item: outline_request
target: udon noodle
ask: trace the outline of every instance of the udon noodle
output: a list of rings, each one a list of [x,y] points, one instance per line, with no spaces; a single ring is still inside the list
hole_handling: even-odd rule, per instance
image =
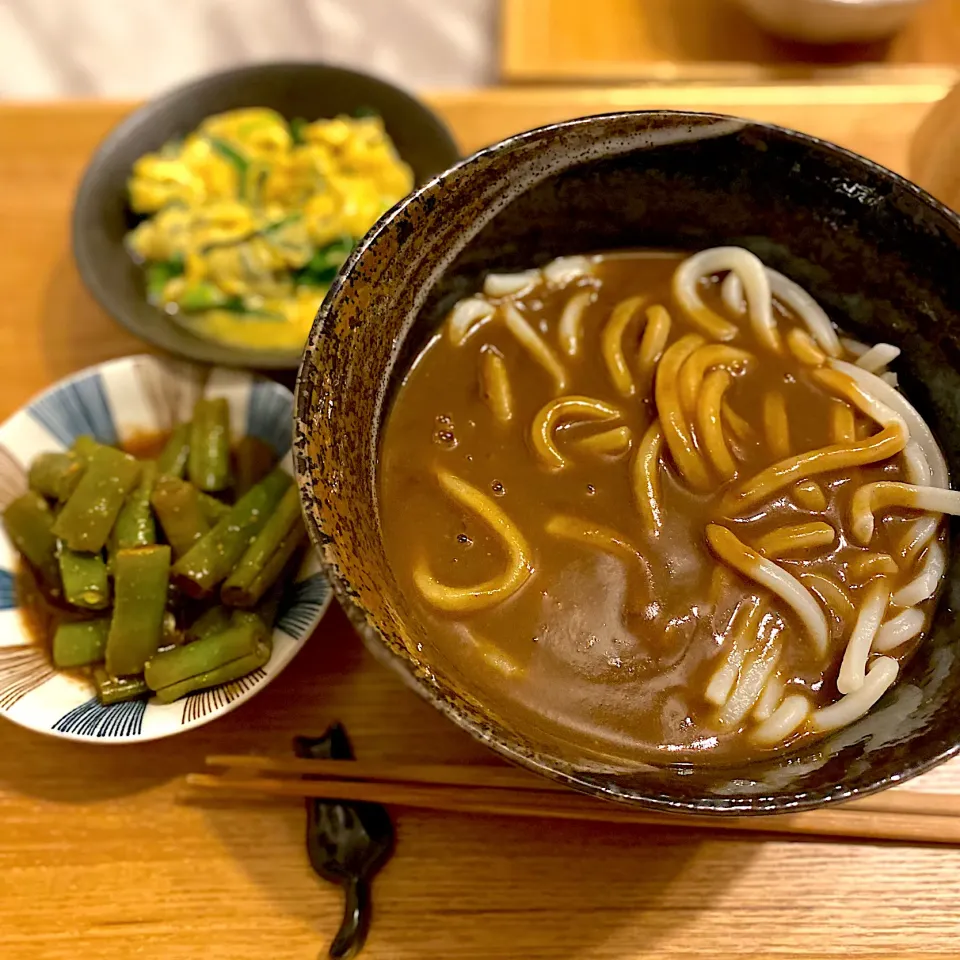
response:
[[[840,337],[826,313],[805,290],[740,247],[718,247],[689,255],[643,252],[560,258],[539,270],[487,275],[481,292],[456,304],[401,385],[385,430],[381,461],[382,522],[388,554],[408,600],[426,628],[420,653],[498,715],[579,756],[720,762],[784,748],[854,722],[883,696],[926,633],[947,560],[942,515],[960,513],[960,493],[951,491],[945,461],[927,424],[899,391],[889,366],[900,352],[890,344],[863,344]]]

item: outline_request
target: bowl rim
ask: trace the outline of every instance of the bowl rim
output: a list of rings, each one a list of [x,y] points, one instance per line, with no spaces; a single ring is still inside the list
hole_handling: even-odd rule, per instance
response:
[[[255,697],[274,681],[290,664],[310,640],[327,611],[334,594],[330,588],[314,617],[311,626],[299,639],[291,636],[292,644],[279,655],[275,648],[263,670],[276,660],[273,671],[266,674],[265,678],[226,702],[169,730],[157,730],[143,734],[96,736],[37,725],[13,711],[13,707],[0,707],[0,718],[17,726],[43,736],[105,748],[128,747],[170,738],[206,725],[235,710]],[[108,359],[90,364],[54,381],[25,400],[0,421],[0,432],[13,420],[26,412],[31,407],[95,373],[102,374],[108,368],[126,368],[140,364],[156,365],[166,369],[172,364],[201,369],[208,375],[218,369],[233,373],[233,368],[220,365],[204,365],[184,359],[148,353],[136,353]],[[254,371],[241,371],[253,383],[268,381],[292,396],[289,386]],[[329,577],[317,551],[313,547],[313,554],[325,581],[329,586]],[[66,672],[49,665],[55,677]],[[311,559],[307,553],[300,569]],[[152,696],[145,703],[145,710],[153,700]],[[6,540],[6,534],[0,531],[0,537]],[[10,649],[20,649],[19,644]]]
[[[735,817],[800,812],[870,795],[923,774],[960,754],[960,739],[918,763],[856,789],[839,782],[829,794],[794,793],[788,797],[717,798],[697,797],[687,799],[665,794],[628,794],[613,786],[584,782],[580,777],[587,773],[554,757],[548,767],[537,756],[503,740],[455,709],[434,689],[414,674],[409,663],[391,650],[345,578],[338,572],[336,538],[326,532],[315,505],[318,498],[304,451],[310,449],[311,431],[306,407],[308,384],[304,374],[318,350],[337,301],[357,263],[403,213],[440,185],[443,180],[493,156],[522,146],[527,140],[603,122],[661,117],[681,126],[685,122],[736,122],[745,129],[759,129],[848,159],[869,172],[896,185],[960,231],[960,215],[902,175],[854,151],[827,140],[779,125],[715,112],[655,109],[634,111],[613,111],[568,119],[522,131],[480,149],[422,185],[380,219],[348,258],[320,307],[308,337],[294,389],[294,469],[309,534],[333,592],[367,649],[380,661],[391,668],[414,691],[471,736],[511,762],[586,794],[658,813],[673,813],[688,816]]]
[[[89,192],[101,164],[115,149],[141,130],[150,126],[155,116],[169,105],[213,84],[257,74],[288,71],[320,71],[367,82],[398,95],[429,117],[452,157],[460,157],[460,152],[449,127],[440,115],[420,97],[399,85],[372,74],[337,64],[320,61],[290,59],[255,63],[204,74],[171,87],[135,107],[105,134],[88,160],[74,190],[69,231],[72,256],[83,285],[101,309],[128,331],[159,348],[188,360],[224,367],[263,370],[290,370],[299,368],[304,349],[286,350],[244,349],[204,339],[181,327],[179,331],[193,340],[189,351],[163,341],[130,319],[121,299],[99,276],[98,262],[81,238],[82,227],[81,220],[87,209]],[[373,230],[392,207],[372,225]],[[157,317],[173,323],[158,310]]]

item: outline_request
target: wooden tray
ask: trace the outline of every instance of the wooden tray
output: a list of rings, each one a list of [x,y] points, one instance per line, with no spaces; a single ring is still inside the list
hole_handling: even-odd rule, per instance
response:
[[[500,68],[502,80],[608,83],[640,80],[663,82],[699,80],[750,82],[787,78],[820,79],[835,82],[840,77],[858,81],[914,80],[945,74],[945,67],[960,65],[960,5],[954,0],[928,0],[898,34],[884,42],[821,47],[784,41],[763,32],[745,12],[726,0],[501,0]]]
[[[318,956],[339,922],[340,894],[314,877],[306,862],[301,805],[190,805],[180,802],[178,780],[211,753],[286,753],[294,733],[320,733],[332,719],[344,720],[362,757],[420,762],[489,762],[490,756],[371,660],[335,607],[295,663],[254,701],[212,725],[177,738],[132,749],[77,747],[0,723],[0,956],[7,960],[74,960],[79,957],[253,960]],[[912,848],[892,845],[715,838],[708,833],[552,822],[538,829],[528,822],[399,811],[397,854],[375,886],[376,917],[365,957],[389,960],[624,960],[652,955],[694,957],[924,956],[949,951],[948,938],[960,936],[960,850]],[[95,144],[130,106],[81,104],[0,107],[0,417],[52,380],[95,361],[146,349],[102,314],[81,288],[69,254],[68,227],[73,188]],[[466,150],[535,124],[614,109],[657,106],[721,110],[791,125],[837,140],[903,171],[910,135],[942,86],[916,86],[578,90],[496,90],[433,96]],[[922,779],[926,790],[960,790],[960,767],[951,763]]]

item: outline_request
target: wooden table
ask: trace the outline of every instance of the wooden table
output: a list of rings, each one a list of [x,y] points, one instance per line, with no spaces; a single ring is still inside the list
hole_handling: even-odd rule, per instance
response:
[[[293,734],[321,732],[333,718],[344,720],[364,758],[443,762],[484,762],[490,756],[371,661],[335,607],[311,642],[281,678],[250,703],[204,729],[133,749],[76,746],[0,723],[0,956],[5,960],[74,960],[78,957],[253,960],[316,957],[335,929],[341,908],[339,893],[314,878],[305,858],[301,804],[244,806],[183,803],[178,779],[212,752],[287,752]],[[430,814],[398,812],[399,851],[375,886],[377,913],[366,956],[388,960],[560,960],[566,958],[624,960],[652,955],[698,957],[925,956],[950,952],[960,931],[960,851],[885,845],[714,838],[706,833]],[[68,249],[68,220],[74,184],[93,147],[127,106],[0,106],[0,418],[53,379],[93,362],[144,348],[104,316],[80,286]],[[762,89],[493,91],[432,97],[466,149],[550,119],[631,106],[695,106],[778,120],[839,140],[904,170],[909,136],[940,88],[827,90],[828,108],[811,106],[809,91],[793,87],[776,101]],[[930,790],[960,789],[960,768],[948,764],[920,782]]]
[[[935,75],[937,66],[960,65],[960,0],[929,0],[898,34],[886,41],[868,44],[819,47],[780,40],[762,31],[745,12],[727,0],[501,0],[501,78],[512,81],[619,82],[638,80],[752,80],[804,76],[898,77]]]

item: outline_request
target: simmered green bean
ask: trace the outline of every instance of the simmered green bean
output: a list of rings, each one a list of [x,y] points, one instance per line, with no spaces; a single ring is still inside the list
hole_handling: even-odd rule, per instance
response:
[[[180,424],[174,428],[157,461],[158,474],[182,477],[186,470],[189,457],[190,447],[191,424],[189,422]]]
[[[148,685],[155,691],[160,702],[170,702],[190,692],[239,678],[265,664],[269,659],[272,648],[270,633],[256,614],[237,611],[226,629],[196,642],[157,654],[147,663],[144,674]]]
[[[104,668],[95,668],[94,673],[94,681],[99,699],[102,704],[107,705],[140,698],[149,694],[150,690],[142,676],[128,677],[111,677]]]
[[[245,494],[218,523],[175,563],[173,569],[174,581],[189,596],[196,598],[207,596],[228,576],[247,548],[263,527],[279,501],[292,482],[290,476],[280,468],[276,468],[262,481]]]
[[[205,673],[194,676],[156,691],[156,700],[161,703],[171,703],[193,692],[237,680],[264,666],[269,660],[273,649],[269,642],[264,642],[257,645],[253,653],[232,661]]]
[[[301,517],[299,493],[292,485],[286,492],[278,505],[252,544],[246,551],[221,589],[221,599],[228,605],[240,607],[251,607],[255,605],[280,574],[289,559],[305,540],[305,532]]]
[[[84,465],[88,464],[94,452],[103,446],[91,436],[87,435],[80,435],[74,441],[71,451]]]
[[[206,610],[186,629],[187,637],[190,642],[201,640],[221,632],[230,625],[231,611],[219,604]]]
[[[306,530],[301,523],[288,533],[276,551],[272,554],[259,573],[246,589],[242,602],[234,604],[239,607],[249,607],[256,606],[265,593],[287,568],[290,560],[297,554],[307,539]]]
[[[170,568],[170,547],[165,544],[118,551],[115,560],[115,601],[106,654],[107,671],[113,676],[124,676],[142,673],[145,664],[156,652],[161,642]]]
[[[209,492],[225,490],[230,484],[230,438],[229,407],[226,399],[221,397],[199,399],[195,407],[191,427],[188,466],[189,479],[198,489]]]
[[[28,474],[28,482],[31,489],[48,498],[62,502],[66,501],[76,488],[84,472],[86,463],[74,454],[69,452],[49,452],[38,455],[31,463]]]
[[[212,527],[229,512],[230,506],[223,502],[208,494],[200,492],[199,497],[200,508],[209,526]]]
[[[60,587],[59,567],[57,560],[57,539],[53,532],[55,518],[49,506],[43,497],[34,491],[29,491],[10,503],[3,513],[3,520],[6,531],[14,545],[38,573],[48,589],[58,591]]]
[[[114,534],[117,549],[130,549],[154,544],[156,540],[156,527],[151,506],[151,497],[157,477],[157,464],[152,461],[141,461],[141,472],[140,479],[136,487],[127,497],[117,517]]]
[[[107,608],[110,602],[110,591],[107,567],[101,553],[85,553],[74,551],[61,542],[58,559],[64,599],[71,605],[82,609],[99,610]]]
[[[170,475],[163,475],[158,478],[152,494],[151,502],[162,527],[165,536],[177,557],[182,556],[211,528],[203,513],[197,489],[190,483]]]
[[[53,638],[52,655],[54,665],[61,670],[91,665],[103,660],[106,648],[110,622],[110,617],[102,617],[94,620],[66,622],[59,623]]]
[[[54,524],[54,532],[73,550],[95,553],[104,547],[127,495],[140,478],[141,467],[137,460],[114,448],[99,446],[92,454],[85,472],[71,497],[67,501]]]
[[[223,397],[198,400],[192,422],[174,427],[156,460],[142,460],[86,435],[77,437],[69,451],[44,452],[28,467],[28,491],[7,506],[2,518],[10,540],[41,581],[48,602],[52,662],[59,669],[84,668],[104,705],[155,695],[157,701],[166,704],[197,690],[237,680],[268,663],[272,650],[272,626],[305,537],[297,491],[270,447],[256,437],[246,437],[231,451],[228,402]],[[145,437],[137,449],[156,451],[158,438]]]

